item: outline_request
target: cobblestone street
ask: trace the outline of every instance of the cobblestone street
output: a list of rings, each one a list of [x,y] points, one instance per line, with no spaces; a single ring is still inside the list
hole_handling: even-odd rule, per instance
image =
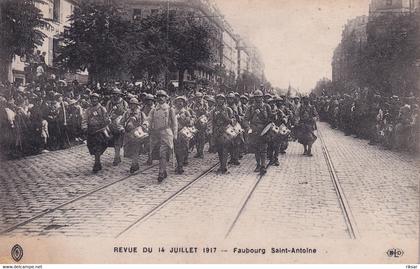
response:
[[[252,154],[242,158],[240,166],[231,166],[227,175],[217,175],[214,169],[200,177],[205,172],[217,163],[217,155],[207,153],[204,160],[191,158],[185,174],[181,176],[174,174],[171,167],[169,178],[161,184],[157,183],[157,166],[142,166],[139,174],[129,176],[129,162],[125,161],[117,167],[112,166],[113,149],[108,149],[103,159],[104,170],[96,175],[91,173],[92,159],[83,145],[67,150],[48,153],[19,160],[5,161],[0,164],[0,208],[0,230],[5,230],[32,217],[42,214],[37,218],[17,227],[3,236],[27,235],[32,236],[76,236],[137,238],[197,238],[203,241],[227,237],[234,240],[246,234],[251,240],[259,238],[304,239],[309,238],[350,239],[348,228],[323,152],[321,138],[314,144],[313,159],[302,156],[302,146],[296,143],[290,144],[287,154],[280,157],[280,167],[269,167],[267,174],[260,181],[240,213],[242,207],[259,178],[257,174],[253,173],[255,162]],[[419,202],[418,159],[396,152],[386,151],[374,146],[368,146],[366,141],[344,136],[341,132],[331,129],[324,123],[319,123],[319,129],[328,150],[351,215],[358,238],[385,237],[412,239],[418,238]],[[185,188],[194,179],[198,180]]]

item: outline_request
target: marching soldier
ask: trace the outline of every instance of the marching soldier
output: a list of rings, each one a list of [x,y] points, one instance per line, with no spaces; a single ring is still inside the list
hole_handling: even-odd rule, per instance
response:
[[[214,97],[209,95],[207,95],[206,98],[205,98],[208,103],[208,114],[210,115],[213,110],[214,110],[216,103],[216,101]],[[212,135],[209,133],[211,133],[210,130],[208,130],[207,135],[207,139],[209,143],[209,147],[208,152],[211,153],[216,153],[215,147],[214,144],[214,139]],[[210,126],[210,123],[209,124]]]
[[[147,129],[147,123],[145,114],[141,111],[140,104],[137,98],[131,98],[129,102],[130,110],[126,115],[123,121],[125,124],[124,150],[124,156],[131,159],[130,173],[134,173],[139,170],[139,159],[141,146],[140,142],[142,138],[139,132],[138,128],[141,127],[141,130],[144,134]]]
[[[251,129],[250,143],[254,148],[255,156],[257,165],[254,171],[258,172],[262,175],[266,173],[267,146],[267,142],[265,137],[260,134],[270,121],[271,115],[271,110],[268,104],[263,103],[263,95],[262,91],[258,90],[253,93],[254,99],[254,104],[249,108],[245,117],[244,124]]]
[[[231,125],[235,126],[236,124],[241,122],[241,116],[239,108],[236,104],[235,101],[235,94],[232,92],[227,95],[226,101],[227,99],[227,106],[232,110],[233,114],[233,124]],[[230,161],[227,163],[234,165],[240,165],[239,158],[239,154],[240,154],[239,150],[241,142],[241,138],[239,134],[238,136],[233,139],[232,143],[232,147],[230,147]]]
[[[116,88],[112,91],[112,95],[111,100],[109,100],[106,106],[106,110],[108,111],[111,121],[110,128],[112,139],[111,144],[113,144],[115,152],[114,158],[113,165],[116,166],[121,162],[120,152],[123,145],[124,130],[124,126],[122,120],[124,116],[128,109],[128,104],[122,97],[122,91]]]
[[[157,102],[156,107],[152,109],[149,116],[150,124],[150,143],[152,152],[157,151],[159,152],[158,157],[160,161],[159,167],[158,183],[162,182],[167,176],[167,163],[174,148],[174,140],[177,140],[178,130],[178,125],[176,116],[174,111],[167,102],[168,96],[164,90],[160,90],[156,92]]]
[[[104,153],[108,146],[109,134],[107,128],[111,121],[105,108],[101,105],[99,101],[100,97],[98,94],[94,93],[90,95],[91,103],[91,107],[87,109],[86,113],[87,125],[87,146],[89,150],[89,153],[95,157],[95,162],[93,168],[93,172],[96,173],[103,168],[102,167],[100,160],[101,155]]]
[[[299,110],[299,122],[297,136],[299,144],[300,142],[304,147],[304,151],[303,155],[305,155],[309,157],[313,157],[311,150],[313,144],[317,138],[313,131],[316,129],[316,119],[318,116],[316,109],[309,102],[309,98],[306,96],[302,98],[302,104]]]
[[[195,123],[198,130],[198,132],[196,135],[195,139],[195,143],[197,151],[196,155],[193,157],[198,158],[204,158],[204,152],[203,154],[206,138],[207,126],[208,125],[203,123],[203,117],[207,118],[208,109],[208,105],[206,101],[204,100],[203,95],[201,92],[197,92],[195,96],[195,100],[192,105],[191,108],[194,113],[195,119]]]
[[[150,112],[154,107],[154,95],[148,93],[144,95],[144,104],[141,110],[146,115],[146,119],[149,123],[149,116]],[[153,159],[151,156],[150,137],[149,137],[147,138],[146,138],[143,145],[146,149],[147,150],[148,158],[146,162],[146,165],[152,165],[153,161]]]
[[[175,109],[175,113],[178,123],[178,137],[175,141],[175,155],[177,162],[176,174],[183,174],[184,170],[183,168],[188,159],[188,142],[187,138],[180,135],[179,132],[184,128],[192,126],[192,117],[189,111],[186,107],[187,107],[187,98],[183,96],[175,97],[174,103]]]
[[[241,124],[244,129],[243,136],[243,147],[241,147],[240,154],[242,155],[248,153],[249,136],[248,133],[249,129],[246,128],[244,123],[243,122],[248,109],[249,109],[249,98],[245,95],[241,95],[240,98],[240,105],[243,116],[242,119]]]
[[[283,124],[290,130],[292,129],[292,123],[290,119],[291,119],[292,115],[292,111],[287,107],[285,103],[285,99],[281,97],[280,97],[276,99],[276,103],[279,115],[278,118],[278,122],[280,125]],[[289,135],[288,135],[284,137],[283,136],[280,142],[280,154],[286,154],[286,149],[287,151],[288,145]]]
[[[280,142],[277,137],[270,137],[266,140],[268,141],[268,145],[267,154],[269,162],[269,165],[272,165],[279,166],[278,155],[279,157],[280,146]],[[271,109],[271,120],[276,126],[280,126],[279,122],[279,118],[281,118],[281,115],[279,115],[280,111],[278,109],[276,105],[276,98],[272,98],[268,100],[267,101]]]
[[[211,128],[215,143],[215,146],[218,154],[220,166],[218,172],[223,174],[227,172],[227,160],[229,149],[230,151],[231,143],[225,136],[225,132],[228,127],[232,122],[233,117],[233,112],[225,103],[227,98],[222,94],[218,94],[216,97],[216,104],[215,109],[211,112],[210,117]]]

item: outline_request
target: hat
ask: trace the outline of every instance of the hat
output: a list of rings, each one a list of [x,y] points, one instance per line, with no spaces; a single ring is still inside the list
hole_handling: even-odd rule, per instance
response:
[[[233,94],[237,97],[240,97],[240,94],[237,92],[236,92]]]
[[[283,102],[284,100],[284,98],[282,97],[277,97],[276,100],[278,102]]]
[[[167,95],[166,91],[162,90],[158,90],[156,93],[156,96],[161,96],[168,97],[168,93]]]
[[[263,94],[261,90],[256,90],[253,94],[254,97],[263,97]]]
[[[266,93],[265,92],[264,97],[268,97],[272,98],[272,95],[268,93]]]
[[[217,94],[215,98],[216,100],[219,99],[224,99],[225,101],[226,98],[224,94]]]
[[[216,102],[214,97],[210,96],[209,96],[205,99],[209,102],[215,103]]]
[[[121,90],[117,88],[116,88],[112,90],[112,94],[117,95],[122,95],[123,94]]]
[[[275,102],[276,102],[276,99],[275,98],[271,98],[267,100],[268,103]]]
[[[145,94],[145,95],[144,99],[147,100],[152,100],[153,101],[155,97],[153,96],[155,95],[149,94]]]
[[[185,102],[186,103],[187,102],[187,98],[184,96],[177,96],[174,100],[174,102],[181,100]]]
[[[225,97],[230,98],[235,98],[235,94],[232,92],[228,93],[229,94]]]
[[[197,92],[195,95],[195,97],[199,97],[199,98],[203,97],[203,94],[201,92]]]
[[[137,98],[134,97],[129,100],[129,104],[133,104],[140,105],[140,103]]]
[[[96,93],[92,93],[91,95],[90,93],[90,98],[95,98],[93,97],[100,98],[100,95]]]
[[[249,98],[247,96],[243,95],[240,96],[241,99],[245,99],[248,100]]]
[[[77,100],[73,99],[70,99],[68,102],[69,105],[72,105],[77,103]]]

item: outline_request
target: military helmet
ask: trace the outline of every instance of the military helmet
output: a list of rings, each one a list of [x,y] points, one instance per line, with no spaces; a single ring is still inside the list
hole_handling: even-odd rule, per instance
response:
[[[229,92],[231,93],[228,93],[227,98],[235,98],[235,94],[233,92]]]
[[[168,97],[168,95],[165,90],[159,90],[156,92],[156,96],[161,96]]]
[[[253,96],[256,97],[263,97],[264,95],[262,91],[260,90],[256,90],[255,92],[254,90]]]
[[[133,98],[135,97],[131,98],[129,101],[129,104],[133,104],[140,105],[140,103],[137,98]]]
[[[224,99],[225,101],[226,98],[224,94],[217,94],[215,99],[217,100],[218,99]]]

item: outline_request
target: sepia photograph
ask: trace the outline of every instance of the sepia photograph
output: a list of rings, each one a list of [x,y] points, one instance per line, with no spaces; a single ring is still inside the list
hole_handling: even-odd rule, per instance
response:
[[[30,264],[38,268],[50,264],[398,264],[407,269],[415,269],[420,260],[419,222],[420,128],[420,0],[0,0],[0,264],[3,269]]]

